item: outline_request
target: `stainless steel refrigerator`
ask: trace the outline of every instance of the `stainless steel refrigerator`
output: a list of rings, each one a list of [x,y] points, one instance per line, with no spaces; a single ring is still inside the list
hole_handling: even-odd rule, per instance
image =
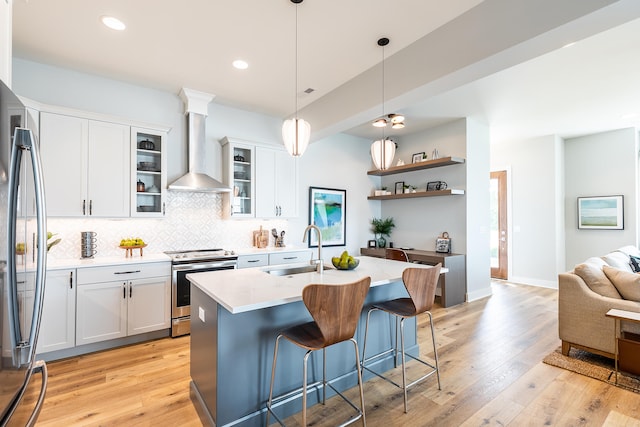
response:
[[[44,362],[35,360],[45,284],[47,238],[44,189],[37,141],[30,127],[37,126],[37,119],[33,119],[19,98],[0,80],[0,310],[0,426],[11,425],[33,425],[37,418],[45,395],[47,383],[47,371]]]

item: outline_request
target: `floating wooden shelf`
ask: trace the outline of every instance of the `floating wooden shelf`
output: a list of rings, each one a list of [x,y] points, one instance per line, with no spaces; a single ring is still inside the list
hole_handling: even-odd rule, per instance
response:
[[[395,166],[385,170],[372,170],[367,172],[368,175],[379,176],[383,176],[407,172],[426,169],[446,166],[456,164],[460,164],[465,163],[465,159],[457,157],[446,157],[432,160],[398,166]]]
[[[456,189],[445,189],[447,190],[425,191],[421,191],[414,193],[407,193],[386,195],[376,196],[368,196],[368,200],[381,200],[404,199],[411,198],[430,197],[441,196],[460,195],[464,195],[464,190]]]

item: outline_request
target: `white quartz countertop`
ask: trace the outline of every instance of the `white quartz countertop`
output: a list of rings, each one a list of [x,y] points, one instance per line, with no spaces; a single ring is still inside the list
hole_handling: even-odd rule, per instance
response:
[[[162,262],[170,262],[171,260],[165,253],[148,254],[146,253],[140,257],[136,251],[133,257],[125,257],[124,250],[122,256],[112,257],[97,257],[93,259],[47,259],[47,270],[56,270],[72,268],[80,268],[104,266]],[[18,261],[17,268],[18,271],[35,271],[36,268],[34,263],[20,264]]]
[[[401,280],[403,270],[408,267],[427,268],[433,268],[427,265],[414,264],[372,257],[361,256],[359,265],[356,269],[347,271],[332,269],[326,269],[322,275],[315,272],[281,276],[271,275],[265,270],[290,267],[294,265],[282,265],[230,270],[225,270],[188,274],[187,279],[231,313],[235,314],[289,303],[301,300],[302,290],[306,285],[314,283],[325,284],[337,284],[354,282],[368,276],[372,277],[371,287],[389,284]],[[447,269],[443,268],[440,272],[445,273]],[[297,266],[309,264],[294,264]]]
[[[260,248],[253,247],[249,248],[243,248],[235,250],[235,252],[238,256],[260,254],[279,253],[296,252],[317,251],[317,249],[298,246],[290,246],[280,247],[268,246],[270,247]]]

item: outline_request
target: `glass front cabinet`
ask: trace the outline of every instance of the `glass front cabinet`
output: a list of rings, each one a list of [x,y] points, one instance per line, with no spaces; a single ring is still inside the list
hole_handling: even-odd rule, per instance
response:
[[[166,142],[167,132],[163,131],[132,127],[131,131],[132,153],[132,172],[131,186],[131,217],[163,217],[166,212],[165,206],[166,186]]]
[[[255,146],[250,143],[226,137],[221,140],[223,161],[223,177],[224,183],[233,189],[230,193],[225,193],[224,197],[228,199],[228,203],[224,203],[224,217],[255,217]]]

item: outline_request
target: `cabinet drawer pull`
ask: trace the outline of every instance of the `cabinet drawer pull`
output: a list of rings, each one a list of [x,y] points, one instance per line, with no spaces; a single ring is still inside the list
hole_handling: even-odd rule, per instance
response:
[[[92,215],[92,200],[90,200],[89,203],[89,215]]]
[[[260,260],[258,259],[254,259],[252,260],[247,260],[248,263],[253,263],[260,262]]]
[[[132,284],[130,281],[129,286],[129,298],[132,298]]]
[[[299,257],[297,256],[291,256],[289,257],[283,257],[284,260],[291,260],[296,259]]]
[[[126,283],[123,283],[123,299],[126,299]]]
[[[83,199],[82,206],[82,214],[85,215],[86,215],[86,199]]]
[[[134,270],[132,271],[115,272],[114,273],[114,274],[119,275],[125,274],[129,274],[140,273],[140,270]]]
[[[73,289],[73,272],[70,272],[70,277],[69,281],[70,285],[70,289]]]

